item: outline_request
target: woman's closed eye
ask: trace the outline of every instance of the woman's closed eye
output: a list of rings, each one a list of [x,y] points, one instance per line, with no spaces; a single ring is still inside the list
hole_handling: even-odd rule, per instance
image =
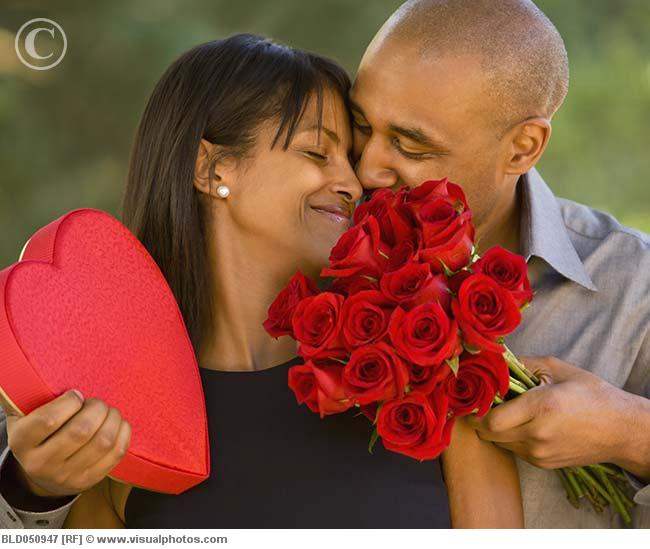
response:
[[[302,151],[305,156],[314,160],[322,162],[326,162],[328,160],[328,156],[322,151],[309,150],[306,150]]]

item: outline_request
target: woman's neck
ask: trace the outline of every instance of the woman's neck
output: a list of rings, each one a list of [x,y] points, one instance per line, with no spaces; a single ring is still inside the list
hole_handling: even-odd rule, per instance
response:
[[[198,359],[201,367],[218,370],[261,370],[287,361],[296,356],[296,342],[287,336],[275,339],[268,335],[263,326],[269,306],[294,272],[289,268],[279,267],[277,257],[273,257],[273,251],[253,241],[242,241],[241,233],[230,232],[227,227],[220,227],[210,232],[212,236],[207,244],[211,272],[213,321],[198,350]]]

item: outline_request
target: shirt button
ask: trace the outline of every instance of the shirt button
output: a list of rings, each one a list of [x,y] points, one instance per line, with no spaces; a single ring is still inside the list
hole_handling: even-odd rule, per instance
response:
[[[17,520],[15,516],[8,511],[7,510],[7,514],[12,521],[16,522]]]
[[[36,519],[36,524],[40,526],[45,526],[49,524],[49,521],[45,519],[38,519],[37,521]]]

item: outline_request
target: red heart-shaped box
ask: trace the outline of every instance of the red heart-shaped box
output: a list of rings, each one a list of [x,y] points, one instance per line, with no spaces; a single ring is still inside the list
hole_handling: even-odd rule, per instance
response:
[[[19,261],[0,272],[0,387],[5,403],[24,415],[72,388],[78,388],[86,398],[95,397],[118,409],[132,427],[131,442],[126,455],[108,475],[117,480],[155,491],[179,494],[209,477],[209,444],[204,396],[199,369],[179,308],[161,271],[144,247],[125,226],[107,213],[92,209],[78,209],[64,215],[36,232],[28,242]]]

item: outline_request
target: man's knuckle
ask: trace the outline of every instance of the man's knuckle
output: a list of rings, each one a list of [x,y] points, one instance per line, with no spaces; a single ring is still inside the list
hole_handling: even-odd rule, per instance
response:
[[[78,442],[85,441],[92,433],[94,427],[91,421],[87,420],[79,420],[75,425],[71,426],[70,431],[70,435],[72,439]]]
[[[97,444],[100,449],[104,451],[110,450],[113,446],[115,441],[115,437],[110,433],[101,433],[97,438]]]
[[[36,427],[42,430],[50,431],[54,429],[57,423],[55,416],[51,414],[38,414],[35,419]]]

